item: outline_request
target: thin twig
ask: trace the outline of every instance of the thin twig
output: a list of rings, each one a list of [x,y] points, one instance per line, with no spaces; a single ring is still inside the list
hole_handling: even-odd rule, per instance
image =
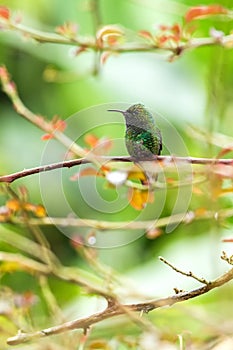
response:
[[[65,319],[59,306],[55,296],[52,291],[49,285],[48,277],[44,275],[40,275],[38,279],[38,280],[41,290],[44,300],[46,303],[47,307],[50,312],[50,313],[54,318],[55,319],[60,321],[58,322],[63,322],[66,320]]]
[[[20,332],[15,336],[8,339],[7,343],[10,345],[15,345],[38,339],[76,329],[86,329],[92,325],[104,320],[120,315],[125,314],[125,308],[131,312],[139,312],[143,311],[147,313],[153,310],[166,306],[171,306],[179,302],[182,302],[199,296],[208,293],[209,291],[221,286],[233,279],[233,268],[227,272],[214,280],[203,286],[193,290],[186,292],[182,292],[168,297],[150,301],[141,303],[127,305],[123,305],[123,307],[119,307],[117,303],[109,306],[103,311],[82,319],[77,319],[63,324],[38,331],[30,333],[24,333]]]
[[[92,16],[92,20],[94,25],[94,30],[97,31],[101,25],[102,23],[101,13],[100,9],[100,5],[99,0],[89,0],[89,4]]]
[[[181,42],[175,46],[173,45],[162,46],[155,43],[150,43],[145,41],[145,43],[137,42],[130,43],[130,42],[120,45],[114,46],[106,44],[101,47],[99,45],[94,37],[84,37],[79,35],[75,38],[68,38],[64,36],[53,33],[45,32],[27,27],[21,24],[16,23],[12,21],[7,22],[4,20],[0,19],[0,23],[1,23],[4,29],[6,29],[20,32],[22,34],[27,38],[33,39],[41,43],[50,43],[77,46],[86,48],[101,52],[108,51],[120,53],[139,52],[154,52],[169,51],[177,56],[186,51],[192,49],[208,46],[220,46],[230,48],[232,48],[233,36],[232,34],[223,36],[220,38],[211,37],[197,38],[193,38],[186,42]]]
[[[73,268],[69,267],[64,267],[59,261],[52,251],[48,251],[50,254],[50,259],[51,263],[48,265],[47,259],[46,261],[41,251],[41,246],[27,238],[20,235],[11,231],[11,235],[10,236],[7,230],[6,233],[3,229],[0,236],[0,241],[4,242],[21,250],[29,254],[35,258],[40,259],[44,264],[37,262],[33,259],[27,258],[19,254],[11,254],[0,252],[0,261],[13,261],[22,266],[25,266],[25,269],[30,272],[31,271],[37,272],[40,274],[48,275],[52,275],[61,280],[84,287],[87,292],[95,293],[106,298],[113,296],[107,289],[101,286],[102,280],[98,277],[82,269],[77,267]]]
[[[69,168],[80,165],[85,164],[92,163],[92,160],[85,158],[78,158],[80,159],[70,160],[50,164],[27,169],[6,175],[0,176],[0,182],[11,183],[16,180],[25,177],[43,172],[51,171],[56,169],[65,168]],[[217,159],[209,158],[187,157],[180,157],[168,156],[164,156],[158,156],[153,159],[155,160],[144,160],[148,162],[152,162],[156,167],[156,162],[162,163],[165,168],[173,163],[177,166],[180,162],[182,164],[207,165],[224,165],[233,166],[233,159]],[[129,156],[114,156],[110,157],[106,156],[96,157],[99,163],[114,162],[133,162],[133,158]]]
[[[43,274],[47,274],[51,273],[51,268],[47,265],[43,263],[41,263],[33,259],[24,256],[20,254],[12,253],[11,253],[0,251],[0,262],[13,262],[17,264],[22,270],[25,270],[29,272],[37,272]],[[0,267],[2,272],[4,269],[4,265]]]
[[[227,262],[228,264],[233,265],[233,255],[229,256],[231,257],[227,256],[227,255],[225,251],[223,251],[221,257],[221,259]]]
[[[158,219],[142,221],[106,221],[90,219],[82,218],[75,218],[69,217],[65,218],[55,217],[31,218],[28,220],[28,224],[33,225],[55,225],[63,227],[91,227],[96,229],[105,231],[106,230],[135,230],[139,229],[144,230],[149,230],[154,228],[163,227],[174,224],[180,223],[186,224],[190,223],[194,220],[206,220],[213,219],[221,222],[221,220],[233,216],[233,208],[219,210],[218,212],[214,211],[205,211],[201,214],[194,211],[189,211],[185,213],[175,214],[171,216],[163,217]],[[16,224],[24,225],[24,219],[16,216],[11,218],[9,222]]]
[[[0,81],[2,85],[3,90],[12,102],[15,109],[17,113],[39,128],[47,133],[52,134],[54,138],[61,142],[67,149],[71,151],[78,156],[82,157],[91,158],[90,153],[77,144],[62,132],[58,129],[54,129],[50,122],[49,122],[43,117],[34,113],[26,107],[20,98],[18,94],[17,89],[8,72],[5,66],[0,66]]]
[[[185,276],[190,277],[194,279],[203,284],[207,285],[211,282],[209,282],[205,279],[204,278],[200,278],[195,275],[190,271],[188,273],[183,271],[179,269],[169,262],[164,258],[163,257],[159,257],[160,261],[161,261],[170,267],[175,271],[178,273],[179,273]]]

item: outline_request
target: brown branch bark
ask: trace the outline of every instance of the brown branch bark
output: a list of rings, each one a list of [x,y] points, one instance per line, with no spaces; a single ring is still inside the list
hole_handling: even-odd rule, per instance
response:
[[[153,310],[166,306],[171,306],[177,303],[185,301],[202,295],[207,293],[212,290],[225,284],[233,279],[233,268],[227,272],[214,280],[203,286],[193,290],[186,292],[182,292],[168,297],[150,301],[141,303],[126,305],[120,305],[116,302],[114,303],[110,303],[104,311],[95,314],[89,317],[75,320],[56,326],[30,333],[24,333],[20,332],[15,336],[8,339],[7,343],[10,345],[15,345],[38,339],[76,329],[81,329],[85,330],[94,324],[113,317],[120,315],[125,314],[125,310],[132,312],[143,312],[147,313]]]
[[[179,273],[187,277],[190,277],[196,280],[200,283],[207,285],[210,283],[210,282],[203,278],[201,278],[195,275],[194,274],[192,271],[186,272],[181,270],[175,266],[163,257],[159,257],[160,261],[161,261],[178,273]]]
[[[92,160],[85,158],[80,158],[78,159],[65,161],[36,167],[34,168],[24,170],[7,175],[0,176],[0,182],[11,183],[18,179],[42,172],[50,171],[61,168],[69,168],[83,164],[92,163]],[[208,158],[186,157],[160,156],[157,156],[153,161],[154,162],[158,161],[164,163],[165,167],[170,163],[180,163],[178,162],[200,165],[218,165],[220,164],[233,166],[233,159],[218,159]],[[132,157],[128,156],[117,156],[109,157],[95,157],[100,163],[107,162],[131,162],[133,161]]]

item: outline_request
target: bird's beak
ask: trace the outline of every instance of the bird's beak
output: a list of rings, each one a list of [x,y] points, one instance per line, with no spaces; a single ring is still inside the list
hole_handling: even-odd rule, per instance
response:
[[[124,114],[125,112],[126,111],[115,109],[110,109],[106,111],[114,112],[118,112]]]

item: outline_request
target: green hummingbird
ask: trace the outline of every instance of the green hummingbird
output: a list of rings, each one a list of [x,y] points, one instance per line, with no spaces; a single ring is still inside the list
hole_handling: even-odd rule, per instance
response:
[[[155,121],[152,115],[146,108],[144,105],[139,103],[131,106],[125,111],[120,110],[116,109],[111,109],[107,111],[110,111],[122,113],[125,119],[126,125],[125,142],[129,155],[133,158],[135,162],[140,161],[154,159],[154,156],[160,155],[162,148],[162,138],[160,130],[156,126]]]

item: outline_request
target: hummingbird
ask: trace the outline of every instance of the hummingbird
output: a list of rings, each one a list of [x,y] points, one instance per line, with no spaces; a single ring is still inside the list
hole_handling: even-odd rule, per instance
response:
[[[162,148],[162,136],[160,130],[156,126],[155,121],[152,115],[143,104],[138,103],[131,106],[125,111],[117,109],[111,109],[107,111],[109,111],[122,113],[125,119],[126,124],[125,141],[126,147],[130,156],[132,157],[135,162],[144,167],[144,163],[141,162],[145,160],[150,160],[155,158],[155,156],[160,155]],[[148,177],[151,178],[151,176],[148,172]]]
[[[126,125],[125,141],[126,147],[130,156],[136,161],[153,159],[155,155],[160,155],[162,148],[162,138],[160,130],[156,126],[155,121],[152,115],[146,108],[144,105],[139,103],[131,106],[125,111],[117,109],[111,109],[107,111],[109,111],[122,113],[125,119]]]

